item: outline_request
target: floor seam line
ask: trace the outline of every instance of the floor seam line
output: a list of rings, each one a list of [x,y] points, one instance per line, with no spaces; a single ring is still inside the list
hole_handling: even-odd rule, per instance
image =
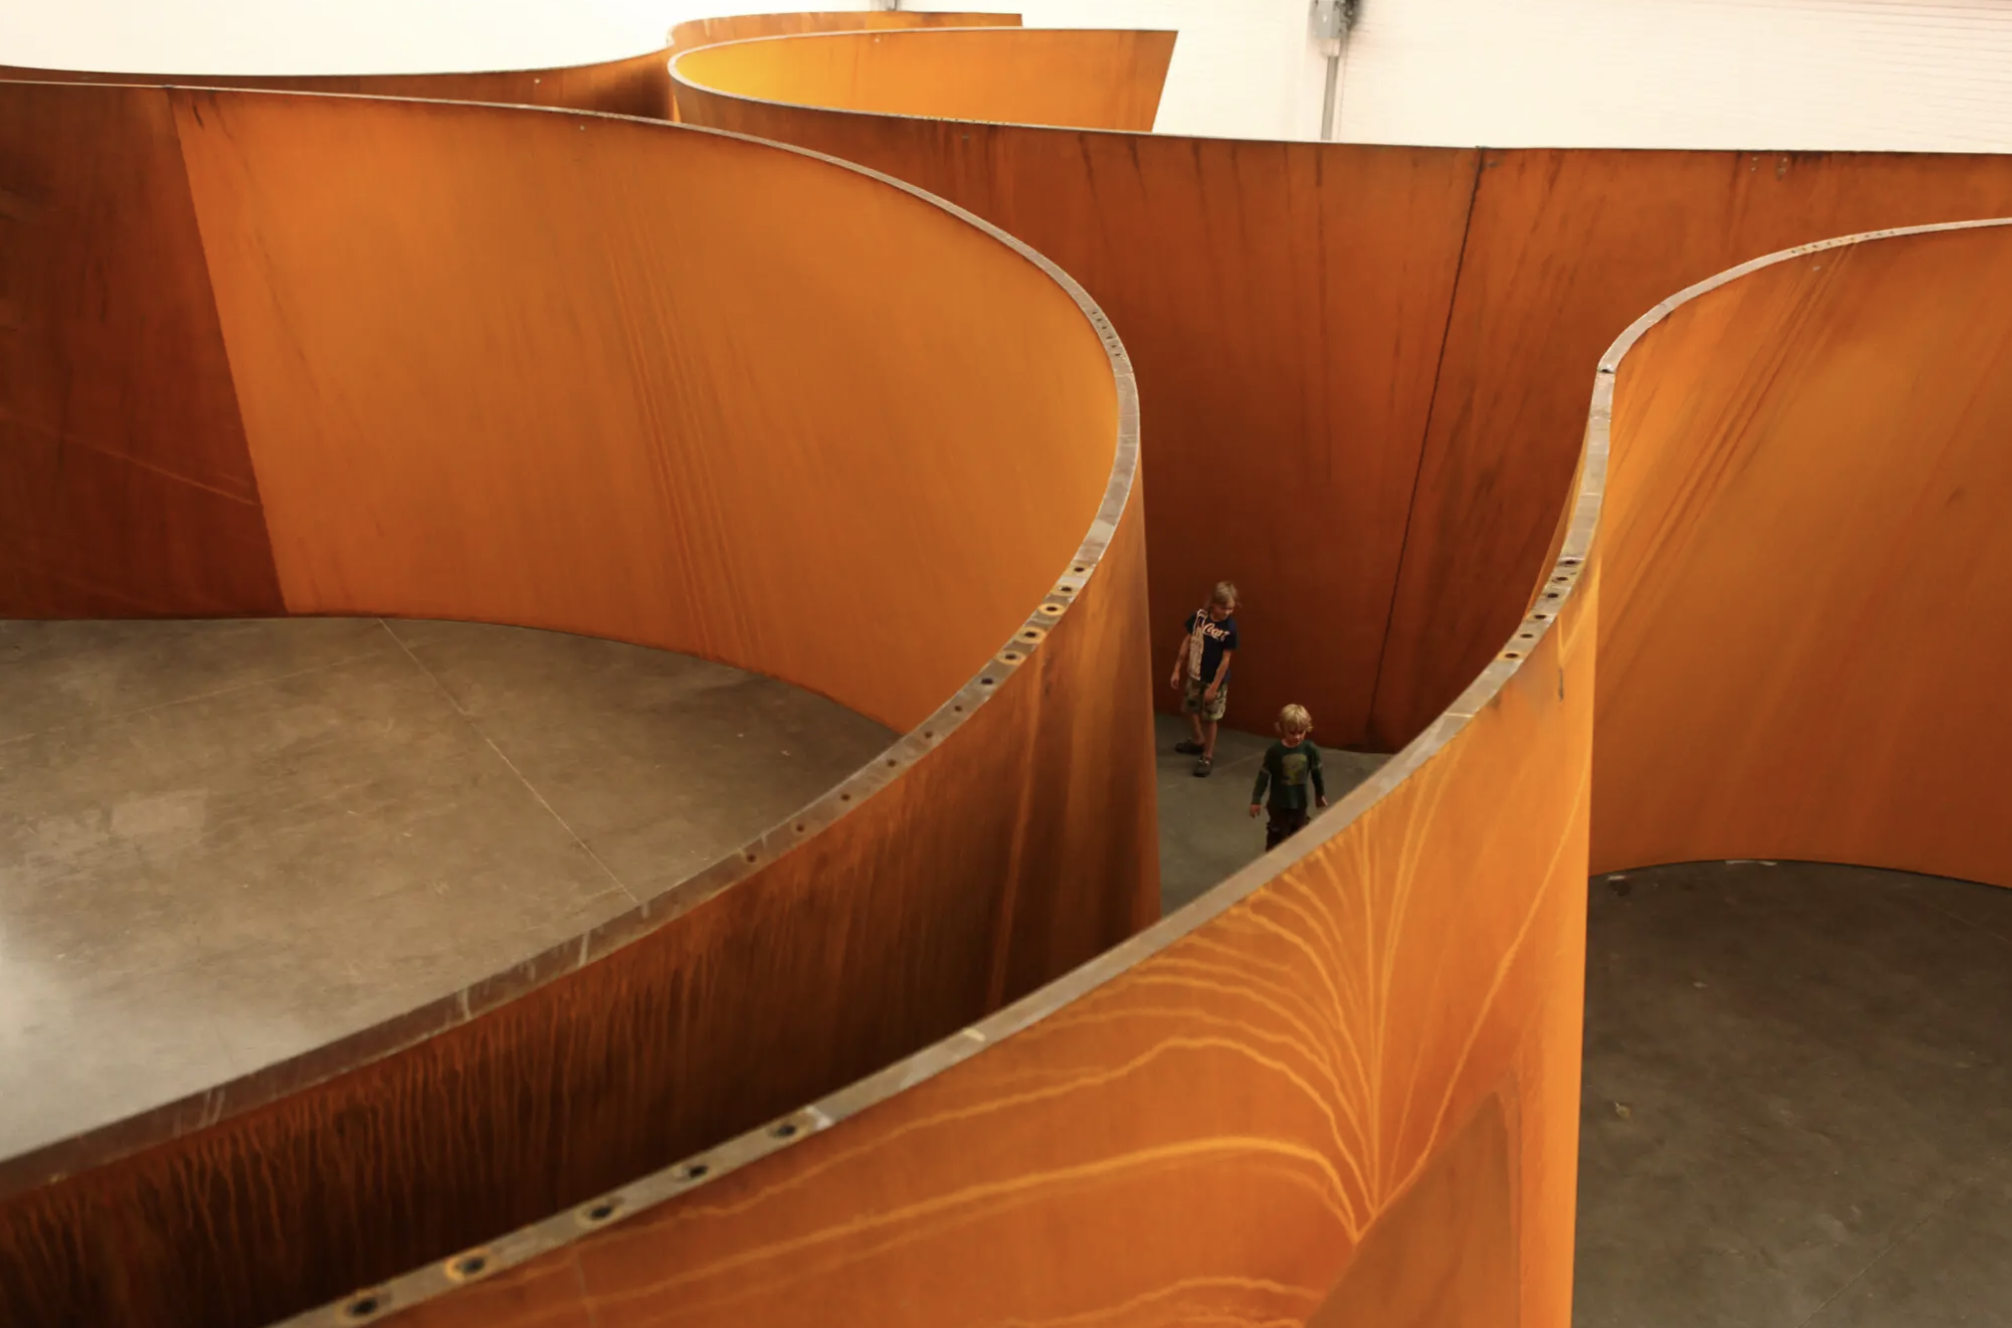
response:
[[[641,904],[640,900],[621,877],[601,858],[486,731],[459,703],[442,681],[392,629],[384,619],[378,618],[378,625],[416,667],[434,686],[453,711],[485,744],[576,845],[633,904]]]
[[[0,747],[61,733],[89,724],[115,724],[146,714],[215,699],[271,684],[293,680],[369,658],[376,652],[367,651],[286,673],[274,675],[196,695],[158,703],[104,716],[83,716],[46,728],[0,740]]]
[[[1975,1181],[1957,1185],[1945,1199],[1880,1248],[1878,1252],[1847,1281],[1817,1306],[1809,1315],[1798,1321],[1795,1328],[1807,1328],[1835,1302],[1857,1284],[1891,1253],[1909,1240],[1934,1217],[1938,1216],[1951,1206],[1957,1198],[1975,1187]]]
[[[1922,898],[1916,898],[1909,901],[1922,908],[1965,930],[1980,932],[2000,945],[2012,947],[2012,936],[2006,936],[1986,926],[1944,909],[1930,900]]]

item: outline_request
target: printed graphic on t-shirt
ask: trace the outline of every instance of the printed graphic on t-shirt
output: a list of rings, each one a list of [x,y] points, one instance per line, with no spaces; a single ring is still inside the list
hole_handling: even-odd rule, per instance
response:
[[[1281,758],[1279,780],[1280,785],[1295,787],[1305,785],[1308,781],[1309,759],[1305,751],[1289,751]]]
[[[1188,672],[1190,677],[1205,682],[1214,681],[1215,673],[1224,651],[1237,649],[1237,631],[1234,616],[1216,622],[1206,609],[1196,610],[1189,620]]]

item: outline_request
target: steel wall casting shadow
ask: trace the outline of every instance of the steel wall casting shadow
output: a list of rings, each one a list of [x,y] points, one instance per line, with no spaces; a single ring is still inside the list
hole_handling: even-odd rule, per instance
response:
[[[113,612],[160,586],[144,609],[464,617],[604,635],[730,663],[827,695],[906,733],[882,758],[757,841],[592,933],[374,1028],[177,1103],[0,1164],[0,1321],[23,1324],[257,1324],[573,1203],[875,1070],[1122,942],[1156,912],[1157,871],[1133,385],[1116,334],[1076,287],[1038,256],[907,187],[788,148],[637,119],[472,104],[245,91],[0,83],[0,124],[67,130],[17,142],[4,181],[17,233],[4,268],[30,370],[7,379],[9,497],[44,509],[35,552],[5,565],[46,611]],[[169,599],[185,569],[213,574],[196,603]],[[129,527],[163,538],[157,550],[116,547]],[[224,511],[175,516],[184,489]],[[200,339],[162,339],[162,308]],[[41,397],[55,385],[105,418]]]
[[[758,843],[570,950],[201,1103],[0,1171],[0,1310],[10,1322],[247,1324],[368,1284],[294,1322],[469,1325],[1398,1323],[1562,1328],[1569,1321],[1586,869],[1713,853],[1844,858],[2012,883],[2012,850],[1992,819],[2012,717],[1992,686],[2012,625],[2012,544],[1993,519],[2012,480],[2012,231],[1995,224],[1839,240],[1733,269],[1614,332],[1658,296],[1760,252],[1838,231],[2012,209],[2012,162],[1987,158],[1457,150],[1160,138],[1135,132],[1166,72],[1164,36],[994,30],[796,36],[697,48],[678,58],[680,114],[838,154],[936,191],[1033,242],[1104,302],[1141,365],[1150,532],[1134,491],[1138,414],[1113,325],[1052,265],[890,181],[742,139],[590,115],[321,96],[4,84],[8,219],[29,238],[0,271],[23,318],[1,460],[52,494],[0,562],[1,587],[32,611],[166,612],[178,594],[241,611],[438,613],[595,631],[773,672],[910,731],[885,759]],[[1144,933],[1154,881],[1149,652],[1222,573],[1250,596],[1238,715],[1306,700],[1333,734],[1405,744],[1385,769],[1299,836]],[[906,643],[898,670],[863,669],[842,647],[863,598]],[[132,164],[108,184],[64,165],[83,142]],[[81,318],[105,273],[118,294],[101,333]],[[47,374],[70,365],[96,389],[61,400]],[[89,452],[106,477],[52,467],[64,448]],[[981,123],[989,109],[1087,128]],[[1883,759],[1837,760],[1860,734]]]
[[[1155,645],[1170,652],[1178,622],[1225,575],[1240,585],[1245,646],[1229,705],[1232,726],[1262,731],[1288,700],[1311,707],[1321,742],[1394,750],[1423,731],[1485,663],[1526,607],[1526,591],[1552,555],[1577,454],[1581,380],[1619,328],[1667,294],[1751,258],[1836,235],[2012,213],[2012,157],[1908,154],[1460,149],[1121,134],[1087,119],[1058,130],[1019,123],[1015,96],[983,102],[974,90],[1039,82],[1045,60],[1024,33],[972,31],[805,37],[733,44],[681,55],[673,76],[686,118],[828,152],[914,182],[1021,236],[1078,278],[1123,331],[1141,382]],[[814,64],[805,48],[864,48],[880,84],[836,99],[821,78],[776,101],[780,74]],[[923,82],[963,89],[939,113],[968,123],[860,112],[868,96],[908,109]]]

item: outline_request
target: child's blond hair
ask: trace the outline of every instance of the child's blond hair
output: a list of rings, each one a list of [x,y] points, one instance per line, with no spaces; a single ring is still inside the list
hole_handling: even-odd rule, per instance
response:
[[[1217,583],[1212,592],[1212,603],[1228,607],[1233,606],[1239,602],[1239,595],[1236,587],[1232,582],[1225,580]]]
[[[1304,735],[1311,732],[1313,725],[1310,713],[1305,707],[1297,704],[1288,704],[1280,711],[1277,722],[1278,729],[1282,735]]]

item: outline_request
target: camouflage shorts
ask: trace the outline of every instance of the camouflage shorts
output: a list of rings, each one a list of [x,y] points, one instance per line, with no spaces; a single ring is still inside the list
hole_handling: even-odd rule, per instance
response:
[[[1212,702],[1203,700],[1204,685],[1197,679],[1191,677],[1187,681],[1183,704],[1183,712],[1199,715],[1209,722],[1219,722],[1225,714],[1228,695],[1227,682],[1218,688]]]

